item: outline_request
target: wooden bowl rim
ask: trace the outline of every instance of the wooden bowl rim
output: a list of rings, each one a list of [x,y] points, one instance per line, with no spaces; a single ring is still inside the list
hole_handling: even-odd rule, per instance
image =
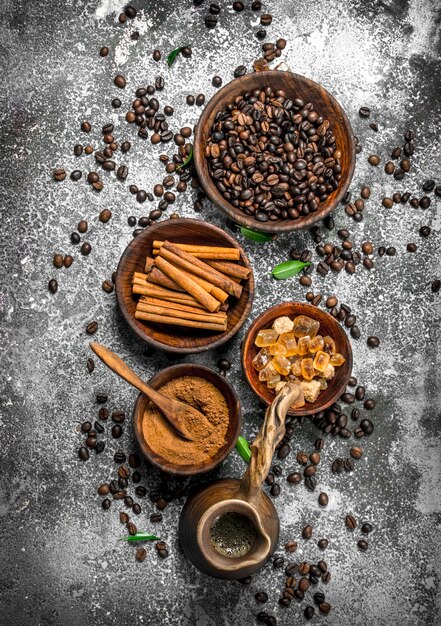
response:
[[[299,305],[305,309],[305,313],[299,313],[299,315],[306,314],[313,318],[313,313],[318,309],[315,306],[297,301],[286,301],[268,308],[264,311],[253,321],[246,334],[241,345],[241,359],[242,369],[249,385],[253,392],[268,406],[271,401],[267,400],[259,391],[254,381],[255,381],[254,369],[251,375],[246,366],[245,359],[249,348],[251,335],[260,327],[263,317],[270,313],[275,315],[281,307]],[[335,388],[330,400],[320,405],[308,409],[307,403],[298,409],[288,411],[287,414],[293,416],[312,415],[331,406],[344,392],[347,386],[351,374],[353,363],[353,356],[351,344],[349,339],[339,323],[326,311],[319,309],[328,319],[331,326],[338,329],[337,332],[342,336],[345,347],[345,354],[347,373],[340,385]]]
[[[270,70],[259,72],[250,73],[238,78],[234,79],[222,87],[208,102],[200,116],[194,132],[194,162],[197,174],[204,190],[212,202],[238,224],[248,227],[260,232],[275,233],[289,232],[306,228],[321,220],[334,211],[344,196],[352,180],[356,162],[356,157],[354,136],[350,122],[342,107],[336,99],[326,88],[309,78],[293,72],[289,72],[295,79],[316,90],[323,90],[327,95],[333,107],[341,118],[348,142],[347,149],[350,156],[348,174],[345,183],[338,187],[336,196],[327,208],[310,214],[302,219],[281,221],[277,223],[273,222],[260,222],[248,216],[225,200],[216,188],[208,172],[208,167],[203,167],[206,163],[202,139],[203,131],[207,124],[207,120],[212,111],[218,107],[225,94],[231,93],[231,98],[248,90],[242,86],[250,81],[250,77],[258,76],[269,81],[276,75],[279,76],[282,70]]]
[[[116,297],[119,308],[126,323],[141,340],[165,352],[179,354],[194,354],[207,351],[221,346],[235,335],[245,322],[251,310],[254,296],[254,276],[252,266],[243,248],[233,237],[217,226],[208,222],[192,218],[180,218],[171,221],[177,225],[184,223],[204,228],[215,234],[221,236],[234,247],[239,249],[241,262],[251,271],[248,280],[248,298],[243,313],[232,328],[209,341],[205,345],[193,347],[175,346],[169,346],[155,339],[140,329],[133,321],[133,317],[127,309],[124,301],[122,272],[132,249],[141,242],[142,245],[146,239],[154,239],[155,229],[166,222],[165,220],[157,223],[142,232],[127,245],[120,258],[116,272]]]
[[[196,373],[190,375],[203,377],[203,373],[208,372],[216,378],[222,380],[231,396],[237,409],[235,417],[236,421],[236,426],[230,440],[225,446],[224,452],[217,458],[212,460],[201,468],[195,470],[195,466],[191,465],[183,466],[178,464],[174,465],[167,461],[167,466],[163,465],[158,461],[159,455],[151,450],[138,428],[137,417],[144,394],[139,392],[134,406],[132,416],[132,428],[139,446],[143,454],[152,465],[170,474],[184,476],[193,476],[205,473],[212,470],[222,463],[232,451],[240,434],[242,426],[242,416],[240,399],[234,388],[228,380],[213,369],[206,366],[193,363],[183,363],[170,366],[162,369],[155,374],[148,380],[148,384],[155,388],[155,384],[160,377],[166,373],[173,373],[169,380],[188,375],[188,365],[194,366],[200,374]]]

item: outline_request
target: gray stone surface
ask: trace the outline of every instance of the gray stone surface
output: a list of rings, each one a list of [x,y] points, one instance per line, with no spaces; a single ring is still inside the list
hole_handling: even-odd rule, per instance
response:
[[[95,487],[114,475],[113,452],[135,448],[130,425],[117,443],[105,434],[106,452],[84,464],[78,462],[79,422],[96,416],[95,392],[109,392],[109,409],[123,408],[129,416],[137,393],[99,364],[91,376],[84,366],[89,355],[84,327],[93,317],[101,324],[96,339],[111,347],[147,378],[176,359],[147,349],[130,335],[116,310],[115,298],[100,290],[132,236],[126,217],[148,213],[127,191],[131,182],[149,189],[164,176],[156,158],[163,150],[138,139],[122,118],[135,89],[162,73],[167,83],[160,102],[175,106],[172,129],[196,122],[200,109],[185,106],[186,93],[212,95],[211,76],[219,73],[227,83],[235,67],[244,62],[249,69],[259,53],[258,16],[248,10],[237,16],[223,0],[218,29],[208,32],[202,23],[207,7],[194,9],[191,2],[137,2],[141,10],[136,20],[121,26],[116,19],[122,5],[111,0],[68,0],[62,3],[3,0],[1,4],[1,222],[1,349],[0,622],[8,626],[35,625],[133,624],[192,625],[253,624],[258,610],[253,593],[265,589],[271,598],[264,608],[283,625],[302,622],[305,603],[284,609],[276,604],[285,578],[269,564],[246,586],[205,577],[184,560],[175,529],[183,500],[169,504],[156,531],[170,546],[170,558],[159,562],[152,545],[144,564],[134,562],[134,547],[116,541],[123,532],[114,504],[109,512],[102,511]],[[264,2],[274,17],[267,40],[283,36],[290,41],[282,57],[293,70],[319,81],[339,99],[363,145],[352,186],[354,193],[366,182],[374,187],[361,224],[351,222],[340,207],[335,216],[337,227],[348,225],[358,246],[365,240],[398,248],[396,257],[377,259],[374,271],[314,278],[313,289],[347,302],[358,316],[363,338],[354,343],[354,373],[376,400],[374,435],[363,441],[364,455],[353,474],[337,478],[329,472],[333,458],[346,455],[350,441],[328,439],[318,474],[320,487],[331,495],[328,510],[319,510],[316,495],[281,481],[282,492],[276,503],[281,519],[280,550],[287,539],[298,539],[305,522],[314,525],[313,541],[300,541],[295,560],[325,558],[334,577],[324,591],[333,607],[329,617],[316,616],[313,623],[420,626],[439,624],[440,503],[439,366],[439,296],[431,293],[430,284],[439,273],[439,217],[434,196],[428,211],[397,206],[388,211],[381,206],[382,195],[407,190],[420,197],[422,180],[440,177],[440,4],[429,0],[340,1]],[[262,247],[239,238],[254,264],[258,284],[251,318],[234,340],[221,350],[187,359],[214,367],[220,355],[230,358],[234,365],[228,376],[242,398],[245,435],[252,440],[264,413],[242,377],[238,345],[250,321],[271,304],[306,295],[296,279],[274,283],[269,270],[288,255],[289,247],[314,247],[309,232],[290,234]],[[117,140],[133,139],[133,149],[124,160],[131,169],[126,185],[104,173],[105,190],[94,194],[85,181],[52,182],[53,167],[93,169],[93,157],[73,157],[75,142],[98,144],[101,124],[114,120]],[[367,165],[367,155],[377,151],[385,159],[409,126],[416,131],[416,150],[410,174],[400,182]],[[290,456],[282,462],[284,473],[296,467],[295,450],[311,450],[317,431],[309,421],[295,432]],[[368,553],[360,553],[355,544],[361,533],[345,530],[344,517],[349,512],[374,524]],[[170,71],[150,58],[155,46],[164,53],[186,42],[194,47],[191,60],[179,59]],[[68,238],[82,217],[90,222],[91,256],[83,259]],[[240,476],[244,463],[234,453],[214,476]],[[57,251],[75,254],[70,270],[53,270],[50,258]],[[381,129],[375,134],[357,114],[360,105],[370,105]],[[223,217],[207,201],[200,217],[229,229]],[[179,197],[175,208],[181,215],[194,217],[190,192]],[[153,530],[147,516],[155,509],[147,498],[137,524],[140,529]],[[150,487],[158,482],[158,472],[145,466],[143,483]],[[112,222],[103,226],[96,217],[104,206],[112,209]],[[369,351],[365,340],[370,333],[381,336],[381,348]],[[123,93],[111,81],[119,70],[129,79]],[[47,281],[55,275],[61,288],[54,297],[47,293]],[[330,548],[322,556],[315,543],[322,535],[330,539]],[[94,131],[87,137],[78,129],[83,118],[91,121]],[[119,112],[112,111],[109,101],[119,95],[125,104]],[[426,241],[417,234],[422,223],[434,229]],[[404,251],[409,240],[419,244],[416,255]],[[111,54],[102,60],[97,52],[106,43]],[[140,30],[139,42],[129,40],[133,30]],[[336,234],[324,231],[324,238],[336,241]]]

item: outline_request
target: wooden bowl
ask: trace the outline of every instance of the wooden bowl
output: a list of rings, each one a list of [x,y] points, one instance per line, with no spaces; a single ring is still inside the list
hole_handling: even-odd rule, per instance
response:
[[[202,352],[222,345],[237,333],[247,318],[252,306],[254,291],[254,282],[252,268],[241,246],[230,236],[218,227],[199,220],[182,218],[162,221],[146,229],[128,245],[119,262],[116,280],[116,296],[119,307],[126,322],[139,338],[157,348],[170,352],[184,354]],[[249,279],[243,283],[243,290],[240,298],[232,300],[228,313],[228,322],[227,329],[224,333],[144,322],[135,318],[136,298],[132,293],[131,279],[135,271],[144,272],[146,255],[152,256],[153,240],[166,240],[175,242],[226,247],[234,247],[240,250],[240,263],[251,270]]]
[[[142,433],[142,423],[144,411],[149,403],[148,399],[144,394],[140,393],[135,404],[132,419],[133,429],[142,452],[151,463],[167,473],[181,475],[194,475],[207,472],[218,466],[230,453],[234,447],[241,430],[241,412],[239,399],[234,389],[226,379],[210,368],[195,364],[185,363],[166,368],[154,375],[147,383],[157,390],[171,380],[185,376],[193,376],[202,378],[212,383],[224,396],[229,410],[229,424],[226,437],[226,443],[217,452],[210,462],[191,465],[182,465],[174,464],[162,457],[152,450]]]
[[[255,339],[259,330],[269,328],[277,317],[305,315],[314,319],[320,323],[319,334],[324,336],[329,335],[334,339],[337,351],[343,355],[346,359],[342,366],[335,368],[335,377],[328,384],[328,388],[320,392],[317,400],[313,403],[306,402],[304,406],[294,410],[290,410],[287,414],[297,416],[314,414],[328,407],[338,400],[345,390],[352,371],[352,349],[346,334],[339,323],[328,313],[312,305],[296,302],[285,302],[269,308],[256,318],[248,330],[242,344],[242,365],[245,376],[251,388],[267,405],[274,400],[275,394],[273,390],[267,388],[266,383],[258,379],[259,372],[253,368],[252,360],[260,349],[255,344]]]
[[[200,117],[195,131],[194,146],[194,161],[197,173],[204,190],[215,205],[227,214],[235,222],[258,231],[273,233],[287,232],[309,227],[316,222],[321,220],[336,208],[348,189],[353,175],[355,164],[355,142],[349,120],[337,100],[323,87],[310,79],[294,73],[276,70],[247,74],[232,81],[219,90],[209,101]],[[260,222],[242,212],[227,201],[217,189],[209,173],[205,152],[206,146],[216,114],[237,97],[255,89],[261,89],[269,86],[274,90],[282,89],[286,91],[288,97],[302,99],[313,104],[316,111],[330,121],[331,128],[336,138],[336,145],[342,152],[341,164],[342,168],[340,184],[336,190],[328,196],[325,202],[320,203],[319,209],[315,212],[295,220],[287,220]]]

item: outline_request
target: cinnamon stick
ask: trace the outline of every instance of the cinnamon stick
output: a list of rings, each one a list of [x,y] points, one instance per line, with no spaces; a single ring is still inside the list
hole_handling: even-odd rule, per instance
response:
[[[161,286],[175,291],[184,292],[183,288],[180,287],[176,282],[171,279],[155,266],[154,266],[148,275],[147,280],[150,283],[154,283]]]
[[[221,303],[212,296],[193,280],[181,269],[174,266],[165,259],[159,256],[155,259],[155,265],[182,287],[185,291],[191,295],[207,309],[212,312],[219,310],[220,304]]]
[[[177,291],[185,291],[176,282],[171,279],[155,266],[147,277],[147,281],[157,284],[163,287]],[[189,276],[206,291],[222,303],[226,301],[229,296],[229,294],[196,275],[192,274]]]
[[[239,264],[226,261],[206,260],[206,263],[215,269],[227,275],[235,278],[244,279],[248,279],[250,274],[250,269]]]
[[[153,297],[147,296],[142,296],[138,302],[136,307],[142,310],[147,310],[144,308],[148,305],[153,305],[160,306],[178,311],[182,311],[190,313],[206,313],[198,302],[198,306],[194,306],[183,304],[173,302]],[[210,314],[213,315],[218,315],[216,314]],[[222,306],[220,310],[222,310]]]
[[[202,309],[195,313],[186,312],[181,310],[143,303],[138,303],[136,310],[154,314],[178,318],[180,320],[190,320],[221,324],[226,324],[226,315],[223,314],[203,312]]]
[[[240,251],[236,248],[232,248],[186,244],[176,243],[174,245],[198,258],[218,259],[240,260]],[[154,252],[159,250],[163,246],[165,242],[160,240],[155,240],[153,243]]]
[[[159,255],[155,260],[155,264],[161,257],[187,271],[202,277],[233,296],[239,298],[242,292],[242,287],[223,274],[212,268],[202,261],[190,255],[167,241],[161,248]]]
[[[150,257],[147,256],[146,258],[145,267],[145,273],[147,274],[151,271],[154,266],[154,259]]]
[[[200,329],[212,330],[219,332],[225,332],[226,328],[226,324],[220,324],[190,320],[184,320],[173,317],[158,315],[141,311],[135,311],[135,318],[147,321],[171,325],[175,325]]]
[[[153,284],[146,283],[145,285],[139,284],[132,284],[132,292],[139,295],[153,297],[166,300],[171,302],[175,302],[200,308],[204,308],[202,304],[186,293],[175,292]]]

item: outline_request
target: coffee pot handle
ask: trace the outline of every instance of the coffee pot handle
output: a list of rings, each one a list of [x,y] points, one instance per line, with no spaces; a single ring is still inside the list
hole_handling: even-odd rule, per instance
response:
[[[287,412],[290,406],[297,398],[301,391],[301,386],[297,383],[288,383],[280,391],[266,411],[263,425],[251,446],[251,460],[241,482],[241,491],[248,501],[259,494],[263,483],[270,469],[275,449],[282,439],[285,433],[285,421]]]

